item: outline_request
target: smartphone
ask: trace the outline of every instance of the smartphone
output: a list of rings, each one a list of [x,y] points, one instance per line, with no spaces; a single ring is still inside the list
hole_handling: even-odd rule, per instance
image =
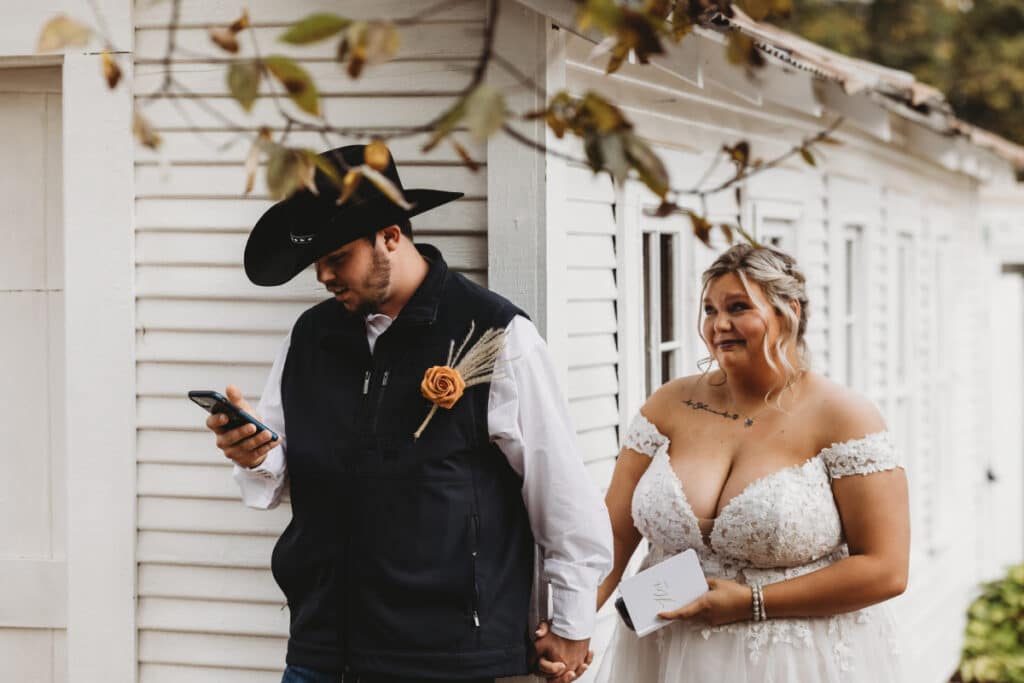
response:
[[[623,598],[620,597],[615,601],[614,606],[625,624],[630,630],[635,631],[635,628]]]
[[[273,442],[277,440],[278,436],[275,432],[248,413],[234,405],[224,396],[217,391],[205,390],[194,390],[188,392],[188,396],[192,401],[212,414],[225,414],[229,417],[224,429],[234,429],[247,424],[253,424],[257,429],[257,433],[265,430],[271,434]]]

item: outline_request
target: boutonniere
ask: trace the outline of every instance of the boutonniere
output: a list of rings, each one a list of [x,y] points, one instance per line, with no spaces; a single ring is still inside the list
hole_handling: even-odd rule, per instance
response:
[[[434,366],[426,370],[421,385],[421,394],[433,404],[431,410],[414,434],[414,440],[419,438],[439,408],[450,409],[457,403],[466,389],[475,385],[491,381],[500,376],[495,373],[496,360],[505,346],[505,329],[493,328],[485,331],[471,347],[466,348],[475,331],[475,322],[471,322],[469,331],[458,350],[455,350],[455,340],[451,341],[447,361],[444,366]]]

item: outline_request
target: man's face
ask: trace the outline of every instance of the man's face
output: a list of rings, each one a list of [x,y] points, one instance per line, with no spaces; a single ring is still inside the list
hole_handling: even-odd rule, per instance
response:
[[[391,265],[388,257],[389,253],[383,244],[383,240],[375,233],[373,245],[366,238],[360,238],[318,259],[315,264],[318,281],[323,284],[348,311],[364,316],[379,311],[390,295],[390,285]]]

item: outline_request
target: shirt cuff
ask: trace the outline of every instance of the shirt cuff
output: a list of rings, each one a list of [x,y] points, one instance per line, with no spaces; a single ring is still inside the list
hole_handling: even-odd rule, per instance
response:
[[[238,468],[244,473],[270,481],[278,481],[283,475],[285,462],[283,450],[282,446],[276,446],[268,452],[263,461],[255,467],[249,468]]]
[[[564,638],[572,640],[584,640],[592,637],[596,621],[596,608],[597,588],[577,590],[550,584],[552,604],[551,631]]]

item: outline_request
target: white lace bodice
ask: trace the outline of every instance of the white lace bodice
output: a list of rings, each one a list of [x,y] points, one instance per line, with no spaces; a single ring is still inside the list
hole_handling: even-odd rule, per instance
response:
[[[724,506],[705,537],[669,458],[669,439],[640,413],[626,432],[622,445],[653,459],[638,483],[631,502],[634,524],[651,545],[641,570],[687,549],[695,548],[706,576],[748,583],[770,584],[810,573],[848,557],[839,512],[830,486],[833,479],[903,467],[886,431],[829,446],[804,462],[754,480]],[[854,681],[895,680],[887,674],[879,679],[871,671],[887,671],[898,648],[890,613],[879,605],[854,611],[821,618],[769,618],[766,622],[742,621],[712,627],[695,620],[683,620],[655,634],[659,662],[651,668],[646,681],[681,680],[679,672],[697,670],[695,658],[719,664],[718,656],[734,654],[729,638],[739,638],[746,652],[745,665],[732,661],[728,680],[743,683],[801,680]],[[788,673],[779,679],[757,667],[787,661]],[[621,680],[621,672],[633,671],[637,665],[627,661],[601,682]],[[706,641],[716,637],[705,657],[700,646],[691,650],[692,639]],[[872,661],[864,661],[864,647],[869,648]],[[636,648],[645,641],[626,638]]]
[[[749,575],[779,574],[780,570],[819,568],[821,559],[846,556],[841,522],[830,485],[831,479],[858,474],[867,474],[901,466],[886,431],[830,446],[801,464],[788,467],[753,481],[722,508],[705,543],[697,518],[669,461],[669,439],[641,414],[637,414],[624,440],[624,446],[652,457],[652,463],[638,483],[632,499],[632,515],[637,528],[653,546],[647,565],[691,547],[697,551],[707,575],[743,580]],[[768,575],[758,579],[770,582]]]

